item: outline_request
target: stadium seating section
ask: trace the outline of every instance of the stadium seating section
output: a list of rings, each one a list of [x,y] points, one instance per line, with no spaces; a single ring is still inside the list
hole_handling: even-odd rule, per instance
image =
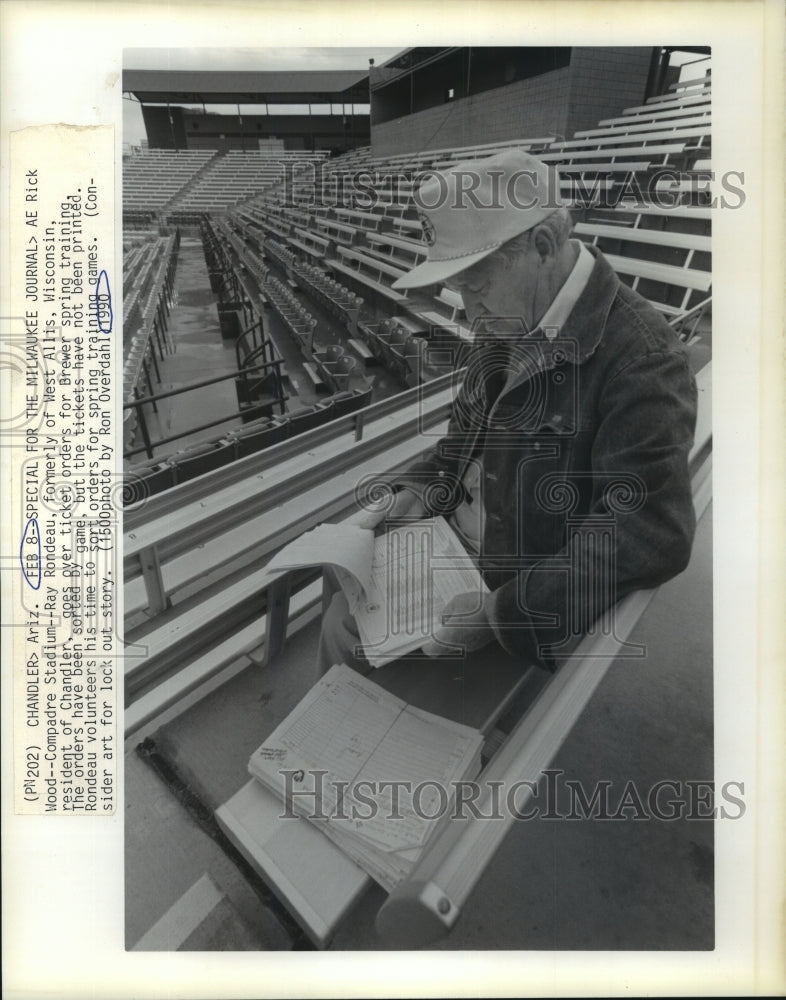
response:
[[[124,216],[128,224],[124,258],[125,402],[152,394],[159,364],[168,350],[167,323],[178,244],[172,224],[200,233],[213,259],[211,281],[220,298],[241,298],[245,311],[271,307],[301,352],[308,383],[330,400],[347,393],[352,376],[365,376],[367,366],[382,366],[405,388],[454,368],[471,336],[460,296],[440,286],[406,293],[392,289],[393,282],[424,258],[426,250],[412,192],[420,173],[517,146],[556,166],[563,196],[574,212],[575,236],[602,249],[621,278],[649,299],[687,340],[695,339],[697,326],[711,302],[711,90],[704,80],[679,85],[569,138],[541,135],[508,142],[436,149],[381,158],[365,147],[329,160],[323,154],[144,150],[127,160],[124,172]],[[176,453],[129,470],[130,481],[144,480],[148,491],[179,482],[219,461],[249,453],[252,442],[263,448],[306,424],[302,402],[292,398],[286,413],[262,426],[246,423],[231,448],[223,437],[204,443],[197,455]],[[315,351],[314,334],[319,309],[333,316],[349,333],[345,345]],[[329,420],[338,411],[321,396],[309,421]],[[139,408],[126,410],[126,443],[134,437]],[[238,350],[238,369],[259,360],[259,353]],[[354,384],[351,399],[369,399],[366,385]]]

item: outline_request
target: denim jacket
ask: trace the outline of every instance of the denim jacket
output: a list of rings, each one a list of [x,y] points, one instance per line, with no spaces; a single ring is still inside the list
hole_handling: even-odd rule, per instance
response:
[[[660,584],[686,568],[696,526],[687,461],[695,429],[697,393],[684,348],[658,311],[621,282],[602,254],[590,247],[596,259],[590,279],[561,331],[538,331],[526,337],[483,336],[472,346],[447,431],[430,456],[398,481],[414,487],[423,496],[429,513],[449,515],[463,499],[462,480],[469,462],[480,461],[485,522],[479,563],[489,591],[483,608],[502,648],[528,661],[553,670],[558,657],[628,593]]]

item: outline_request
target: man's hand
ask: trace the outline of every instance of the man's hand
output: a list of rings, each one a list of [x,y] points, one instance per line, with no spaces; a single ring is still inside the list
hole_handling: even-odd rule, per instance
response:
[[[460,624],[452,624],[448,617],[448,623],[444,624],[435,632],[434,636],[425,642],[422,647],[423,653],[431,657],[445,656],[456,653],[456,646],[460,647],[466,654],[481,648],[493,640],[494,635],[483,608],[483,595],[475,592],[467,592],[452,598],[445,607],[442,614],[443,622],[448,615],[460,616]]]
[[[405,487],[395,494],[391,509],[384,504],[376,511],[362,510],[350,517],[348,522],[363,528],[374,530],[382,527],[384,521],[388,519],[393,520],[405,517],[414,520],[418,520],[425,516],[425,507],[419,496],[411,490]]]

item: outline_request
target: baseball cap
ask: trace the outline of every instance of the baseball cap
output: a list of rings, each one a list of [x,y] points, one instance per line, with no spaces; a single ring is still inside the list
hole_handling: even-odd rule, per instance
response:
[[[482,260],[512,238],[532,228],[564,204],[559,195],[559,181],[555,168],[518,149],[509,149],[484,159],[461,162],[445,170],[430,173],[414,196],[428,249],[427,259],[396,281],[392,286],[395,290],[419,287],[441,282]]]

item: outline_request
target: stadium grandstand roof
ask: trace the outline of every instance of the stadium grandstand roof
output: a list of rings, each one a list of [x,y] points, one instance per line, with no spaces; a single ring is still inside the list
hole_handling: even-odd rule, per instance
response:
[[[141,103],[291,103],[294,97],[300,102],[329,102],[338,99],[360,101],[368,99],[368,70],[244,71],[190,71],[125,69],[123,73],[123,92],[132,93]]]

